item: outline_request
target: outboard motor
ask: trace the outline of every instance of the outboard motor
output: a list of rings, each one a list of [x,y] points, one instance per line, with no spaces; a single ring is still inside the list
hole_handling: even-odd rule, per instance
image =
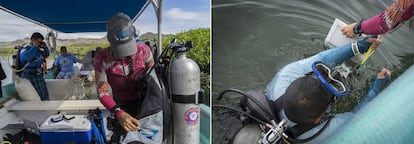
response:
[[[178,144],[197,143],[200,141],[199,135],[200,127],[200,109],[198,105],[199,101],[200,89],[200,69],[196,62],[186,57],[185,52],[192,48],[192,42],[188,42],[184,44],[175,43],[175,39],[171,44],[171,48],[176,55],[176,58],[171,61],[169,71],[169,83],[171,91],[172,100],[173,104],[173,124],[174,136],[173,134],[174,143]]]

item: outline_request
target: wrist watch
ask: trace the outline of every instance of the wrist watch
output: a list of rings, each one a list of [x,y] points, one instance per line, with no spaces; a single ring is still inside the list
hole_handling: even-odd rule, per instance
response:
[[[356,24],[353,28],[354,35],[355,34],[359,34],[360,37],[362,33],[361,26],[361,24],[363,20],[362,18],[360,21],[356,23]]]
[[[111,113],[114,115],[122,109],[117,105],[116,105],[112,108]]]

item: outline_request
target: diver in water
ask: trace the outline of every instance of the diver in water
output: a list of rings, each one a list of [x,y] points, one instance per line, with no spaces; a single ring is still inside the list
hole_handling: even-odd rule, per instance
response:
[[[269,109],[269,116],[281,123],[273,123],[274,126],[279,128],[271,129],[265,127],[270,127],[262,124],[260,128],[242,128],[234,138],[232,143],[249,143],[261,139],[263,143],[275,143],[275,140],[297,143],[319,143],[332,133],[338,129],[369,101],[373,99],[380,91],[391,75],[391,71],[384,68],[373,82],[368,93],[359,105],[354,108],[353,111],[334,115],[330,113],[330,106],[333,105],[337,97],[347,96],[349,88],[345,82],[344,77],[331,67],[338,65],[351,58],[367,51],[372,43],[374,49],[379,48],[380,40],[372,38],[364,38],[364,39],[336,48],[323,51],[311,57],[288,64],[278,72],[267,86],[265,92],[254,92],[250,91],[244,94],[252,96],[255,100],[250,99],[242,99],[241,104],[242,110],[244,110],[252,115],[266,117],[266,112],[258,109]],[[261,137],[251,141],[247,138],[254,133],[262,133]],[[282,132],[288,135],[287,137],[274,138],[277,132]],[[261,107],[258,103],[264,104]],[[244,121],[244,125],[249,124]]]

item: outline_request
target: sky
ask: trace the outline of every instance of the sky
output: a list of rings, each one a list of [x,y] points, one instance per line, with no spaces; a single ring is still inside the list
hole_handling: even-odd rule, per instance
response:
[[[163,0],[163,15],[162,28],[163,34],[174,34],[192,29],[201,28],[210,28],[211,15],[210,10],[210,0]],[[33,32],[39,32],[43,34],[47,33],[48,29],[15,16],[4,11],[0,11],[0,42],[11,41],[30,37]],[[142,34],[149,32],[157,33],[157,22],[154,9],[152,5],[149,5],[139,18],[134,23],[135,27],[137,27],[141,35]],[[101,38],[105,36],[106,32],[98,32],[94,33],[58,33],[58,39],[64,39],[89,38]]]

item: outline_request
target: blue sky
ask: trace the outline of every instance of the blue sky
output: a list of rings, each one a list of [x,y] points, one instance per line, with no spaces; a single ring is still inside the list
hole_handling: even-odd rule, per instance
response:
[[[173,34],[197,28],[210,28],[211,19],[210,6],[210,0],[163,0],[163,26],[162,24],[164,34]],[[37,31],[45,34],[48,29],[24,20],[8,13],[0,10],[0,42],[11,41],[28,37],[34,32]],[[157,29],[155,12],[151,4],[135,22],[134,24],[142,34],[149,32],[157,33]],[[73,33],[69,34],[63,33],[59,33],[58,36],[59,39],[70,39],[82,37],[83,38],[100,38],[104,37],[106,33],[102,32],[103,33]]]

